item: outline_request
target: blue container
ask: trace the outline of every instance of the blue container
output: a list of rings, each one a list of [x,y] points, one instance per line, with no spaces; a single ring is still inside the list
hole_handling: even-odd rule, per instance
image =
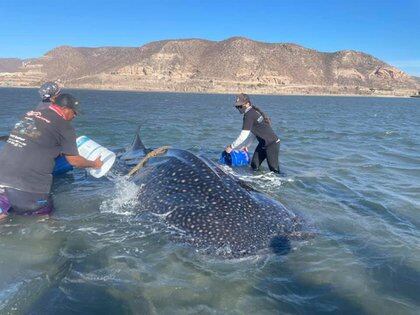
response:
[[[55,160],[55,166],[53,170],[52,175],[55,176],[63,174],[69,171],[73,170],[73,167],[70,165],[65,157],[66,156],[60,155]]]
[[[231,166],[245,166],[249,165],[250,161],[250,157],[248,152],[247,151],[239,150],[234,150],[229,153],[225,152],[227,151],[223,151],[219,160],[219,163]]]

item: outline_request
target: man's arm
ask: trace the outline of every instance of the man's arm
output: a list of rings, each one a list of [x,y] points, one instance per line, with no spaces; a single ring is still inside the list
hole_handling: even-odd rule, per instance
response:
[[[246,142],[246,141],[250,135],[250,130],[242,130],[240,134],[236,140],[231,144],[231,148],[234,149],[238,148],[239,147]]]
[[[241,144],[245,142],[245,140],[249,137],[254,122],[254,118],[253,116],[249,114],[245,114],[243,119],[243,123],[242,130],[240,134],[236,140],[230,145],[226,147],[225,152],[229,153],[234,149],[238,148]]]
[[[93,161],[88,160],[83,157],[79,155],[75,156],[71,155],[66,155],[66,158],[69,163],[73,166],[77,168],[91,168],[98,169],[102,167],[103,163],[100,159],[100,157]]]
[[[94,161],[90,161],[79,155],[77,146],[76,141],[76,134],[74,129],[68,121],[60,126],[60,130],[61,142],[60,140],[61,150],[62,154],[66,157],[67,161],[73,166],[77,168],[92,168],[97,169],[101,168],[103,164],[99,157]]]
[[[246,149],[247,151],[248,147],[249,147],[253,144],[255,139],[256,139],[256,136],[255,135],[251,133],[250,135],[242,145],[242,146],[241,150]]]

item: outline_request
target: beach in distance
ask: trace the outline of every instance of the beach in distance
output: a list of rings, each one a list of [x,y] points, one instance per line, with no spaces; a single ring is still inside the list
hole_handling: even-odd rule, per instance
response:
[[[269,95],[251,94],[252,101],[271,117],[274,130],[280,138],[280,175],[270,173],[264,163],[261,171],[254,173],[249,169],[222,166],[224,170],[279,202],[305,220],[315,232],[313,237],[291,242],[290,251],[283,255],[263,254],[235,259],[225,259],[208,255],[184,243],[175,241],[172,228],[146,211],[140,212],[142,199],[137,198],[140,188],[114,171],[99,180],[86,175],[86,171],[76,170],[55,179],[52,189],[56,209],[50,218],[13,216],[0,225],[0,268],[8,271],[0,273],[0,313],[9,313],[16,309],[35,314],[79,313],[90,314],[277,314],[282,313],[305,314],[344,313],[353,314],[417,314],[419,310],[420,248],[419,186],[420,180],[420,98],[406,98]],[[152,148],[168,145],[201,155],[217,163],[223,149],[239,135],[243,118],[233,106],[235,99],[233,94],[147,92],[65,89],[80,100],[82,112],[73,122],[78,135],[86,135],[114,152],[129,146],[138,127],[145,146]],[[38,104],[37,88],[0,88],[0,135],[8,134],[20,117]]]

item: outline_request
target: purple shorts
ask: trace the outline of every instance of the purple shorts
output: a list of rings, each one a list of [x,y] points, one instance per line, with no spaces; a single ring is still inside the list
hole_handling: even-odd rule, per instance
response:
[[[51,196],[47,194],[34,193],[26,192],[10,188],[5,188],[4,192],[0,192],[0,214],[7,214],[10,212],[20,215],[47,215],[53,211],[53,205]]]

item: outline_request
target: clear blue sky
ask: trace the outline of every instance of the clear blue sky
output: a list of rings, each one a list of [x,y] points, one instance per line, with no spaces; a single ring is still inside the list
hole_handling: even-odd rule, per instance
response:
[[[420,0],[335,0],[279,1],[270,0],[238,1],[230,0],[219,1],[165,0],[158,1],[92,0],[58,0],[52,1],[0,0],[0,57],[15,57],[24,58],[41,56],[49,50],[60,45],[83,46],[95,47],[100,46],[139,46],[152,41],[164,39],[199,38],[214,40],[221,40],[234,36],[244,36],[255,40],[271,42],[291,42],[322,51],[335,51],[345,49],[352,49],[369,53],[404,70],[410,74],[420,75]]]

